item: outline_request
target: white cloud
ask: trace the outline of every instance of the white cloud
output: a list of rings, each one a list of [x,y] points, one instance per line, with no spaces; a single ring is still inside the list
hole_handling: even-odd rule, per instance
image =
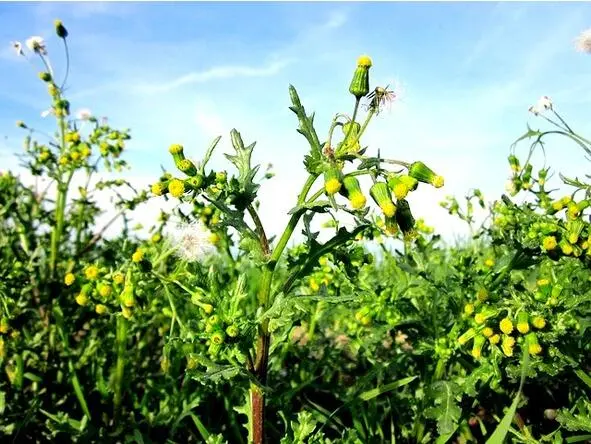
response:
[[[185,85],[198,83],[202,83],[213,80],[227,79],[241,77],[267,77],[275,75],[292,62],[289,58],[284,60],[276,61],[261,67],[233,65],[214,67],[204,71],[192,72],[167,82],[159,83],[141,83],[134,88],[138,94],[151,94],[171,91]]]

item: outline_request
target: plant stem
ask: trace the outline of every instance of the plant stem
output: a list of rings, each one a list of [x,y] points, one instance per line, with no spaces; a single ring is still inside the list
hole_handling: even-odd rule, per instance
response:
[[[114,379],[114,396],[113,400],[114,416],[114,422],[117,423],[120,415],[120,411],[122,400],[122,388],[125,365],[125,360],[127,336],[127,321],[123,316],[119,315],[117,318],[116,327],[116,348],[117,358]]]
[[[272,303],[271,290],[273,276],[277,263],[289,241],[303,212],[296,212],[291,217],[283,233],[271,255],[270,260],[262,272],[261,284],[258,296],[259,305],[266,311]],[[254,444],[264,444],[264,415],[265,397],[261,387],[251,383],[250,391],[251,411],[250,418]],[[255,361],[254,366],[255,376],[260,384],[264,386],[266,382],[271,337],[268,331],[268,320],[264,320],[259,327]],[[298,198],[297,204],[301,205],[305,202],[308,192],[319,175],[311,174],[306,181]]]

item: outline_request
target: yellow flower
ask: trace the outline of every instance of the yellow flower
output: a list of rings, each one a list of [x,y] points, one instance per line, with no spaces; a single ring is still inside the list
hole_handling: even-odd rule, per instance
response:
[[[474,311],[474,305],[470,303],[469,303],[465,305],[464,309],[464,313],[469,316],[470,315],[472,315]]]
[[[156,233],[152,236],[151,241],[154,243],[158,243],[162,238],[162,237],[160,233]]]
[[[123,283],[125,279],[124,275],[121,273],[118,272],[113,275],[113,282],[118,285],[124,284]]]
[[[102,315],[106,313],[107,312],[107,308],[105,305],[101,304],[97,304],[95,308],[95,312],[100,315]]]
[[[546,326],[546,322],[544,318],[540,316],[537,316],[533,318],[532,323],[534,327],[538,329],[542,329]]]
[[[341,182],[336,178],[332,178],[328,180],[327,180],[325,184],[325,190],[328,195],[333,195],[339,191],[341,187]]]
[[[385,216],[389,218],[394,217],[396,211],[396,207],[393,202],[384,202],[380,207]]]
[[[85,269],[85,275],[87,279],[92,280],[96,279],[98,276],[99,270],[97,266],[93,265],[89,266]]]
[[[216,245],[219,243],[220,239],[219,235],[216,233],[212,233],[209,237],[209,241],[214,245]]]
[[[157,196],[161,196],[164,193],[165,189],[164,185],[162,183],[158,182],[157,182],[153,184],[152,183],[151,189],[152,193]]]
[[[168,188],[171,195],[178,198],[182,196],[183,195],[185,191],[185,187],[183,181],[182,181],[178,179],[172,179],[169,184]]]
[[[502,332],[508,335],[509,334],[513,331],[513,325],[512,321],[508,318],[506,317],[500,321],[499,327]]]
[[[489,339],[490,343],[494,345],[498,344],[500,342],[501,338],[499,334],[495,334],[489,337]]]
[[[495,264],[495,263],[494,259],[490,258],[489,258],[484,261],[485,266],[489,267],[489,268],[494,266]]]
[[[349,199],[351,204],[351,207],[356,210],[360,209],[365,207],[367,201],[365,196],[361,193],[354,193],[356,194],[351,194]]]
[[[133,313],[131,309],[127,307],[123,307],[122,310],[122,314],[126,319],[130,319],[133,315]]]
[[[132,261],[137,263],[142,261],[144,257],[144,252],[142,249],[138,249],[133,253],[132,257]]]
[[[112,291],[112,290],[111,286],[105,284],[101,284],[98,291],[100,296],[104,298],[105,298],[111,295]]]
[[[556,238],[553,236],[548,236],[544,238],[542,242],[542,246],[544,250],[549,251],[554,250],[557,246],[558,244]]]
[[[75,275],[71,273],[68,273],[65,275],[64,282],[67,286],[71,286],[75,281]]]
[[[492,337],[494,333],[493,329],[489,327],[487,327],[483,329],[482,332],[483,335],[488,338]]]
[[[315,292],[319,290],[319,285],[314,278],[310,279],[309,286],[311,290]]]
[[[208,315],[212,313],[214,308],[213,305],[209,304],[203,304],[201,307],[204,311]]]
[[[368,68],[372,66],[372,61],[370,57],[366,55],[362,55],[358,58],[357,63],[358,66],[366,67]]]
[[[78,305],[83,306],[87,305],[87,304],[89,300],[88,296],[84,293],[82,293],[82,292],[78,294],[75,299]]]
[[[7,319],[3,318],[0,321],[0,333],[2,334],[6,334],[9,330],[9,324]]]

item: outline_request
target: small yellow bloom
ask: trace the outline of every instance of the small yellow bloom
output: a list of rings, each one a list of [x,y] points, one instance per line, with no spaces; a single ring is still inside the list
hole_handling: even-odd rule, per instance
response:
[[[213,305],[209,304],[203,304],[201,307],[204,311],[208,315],[212,313],[214,309]]]
[[[365,207],[367,201],[365,196],[361,193],[350,194],[350,199],[351,207],[356,210],[360,209]]]
[[[165,188],[162,183],[158,182],[155,183],[151,185],[151,191],[154,195],[159,196],[163,195],[165,190]]]
[[[440,188],[444,186],[444,178],[441,176],[437,175],[433,178],[432,185],[436,188]]]
[[[168,188],[171,195],[178,198],[182,196],[183,195],[185,191],[185,187],[183,181],[182,181],[178,179],[174,179],[170,181]]]
[[[513,325],[512,321],[508,318],[506,317],[500,321],[499,327],[502,332],[508,335],[509,334],[513,331]]]
[[[546,278],[542,278],[537,280],[537,286],[540,287],[545,287],[549,285],[550,284],[550,280]]]
[[[486,315],[483,313],[477,313],[474,317],[476,323],[479,324],[483,324],[486,320]]]
[[[111,286],[105,284],[101,284],[99,287],[98,291],[100,296],[104,298],[105,298],[111,295],[112,291],[112,290]]]
[[[9,330],[10,327],[9,326],[8,320],[6,318],[2,318],[0,321],[0,333],[2,334],[6,334]]]
[[[212,233],[209,237],[209,242],[210,240],[211,244],[216,245],[218,244],[220,240],[220,236],[216,233]]]
[[[483,329],[482,332],[483,335],[488,338],[492,337],[494,333],[493,329],[489,327],[487,327]]]
[[[113,275],[113,282],[118,285],[122,285],[125,279],[125,278],[123,274],[119,272],[118,272]]]
[[[310,279],[309,286],[311,290],[315,292],[319,290],[319,285],[315,279]]]
[[[99,271],[98,267],[94,265],[90,265],[92,266],[88,266],[85,270],[85,275],[87,279],[92,280],[96,279],[98,277]]]
[[[536,355],[542,352],[542,347],[538,344],[531,344],[528,346],[528,350],[531,355]]]
[[[494,266],[495,264],[495,263],[494,259],[490,258],[489,258],[484,261],[485,266],[486,266],[490,268]]]
[[[532,323],[534,327],[538,329],[542,329],[546,326],[546,322],[544,318],[540,316],[537,316],[533,318]]]
[[[396,211],[396,207],[393,202],[384,202],[380,207],[385,216],[390,218],[394,216]]]
[[[162,238],[162,237],[160,233],[156,233],[151,237],[151,241],[154,243],[158,243]]]
[[[328,195],[333,195],[338,192],[341,188],[341,182],[336,178],[331,178],[325,182],[325,190]]]
[[[87,305],[89,300],[88,296],[84,293],[79,293],[76,297],[75,299],[78,305],[83,306]]]
[[[137,263],[142,261],[144,257],[144,252],[142,249],[138,249],[133,253],[132,257],[132,261]]]
[[[95,312],[100,315],[102,315],[106,313],[107,312],[107,308],[105,305],[101,304],[97,304],[95,308]]]
[[[464,313],[469,316],[473,314],[474,310],[474,305],[470,303],[469,303],[464,306]]]
[[[122,314],[126,319],[130,319],[133,315],[133,313],[131,309],[127,307],[123,307],[122,310]]]
[[[501,338],[499,334],[495,334],[489,337],[489,339],[490,343],[494,345],[498,344],[500,342]]]
[[[528,333],[530,329],[529,327],[529,323],[525,322],[521,322],[517,324],[517,329],[520,333],[524,334]]]
[[[370,57],[366,55],[363,55],[358,58],[357,63],[358,66],[366,67],[368,68],[372,66],[372,61]]]
[[[67,273],[64,278],[64,281],[65,285],[70,286],[75,282],[75,275],[72,273]]]
[[[167,357],[163,357],[161,360],[160,366],[162,371],[165,373],[166,373],[169,371],[170,367],[170,361]]]
[[[557,246],[558,244],[556,238],[553,236],[548,236],[544,238],[542,242],[542,246],[544,250],[549,251],[554,250]]]

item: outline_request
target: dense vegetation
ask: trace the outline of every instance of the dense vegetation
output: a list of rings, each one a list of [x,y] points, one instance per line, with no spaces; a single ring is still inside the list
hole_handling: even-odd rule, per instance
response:
[[[40,81],[46,84],[57,129],[54,135],[39,133],[20,120],[25,137],[22,166],[46,186],[33,187],[8,170],[0,178],[0,431],[5,442],[158,442],[257,443],[490,442],[589,442],[591,438],[591,284],[590,184],[566,174],[553,179],[551,167],[539,168],[532,161],[548,134],[562,134],[591,156],[591,143],[568,126],[547,97],[532,109],[549,129],[528,131],[513,145],[509,159],[512,175],[509,192],[488,205],[479,190],[472,190],[463,202],[450,197],[441,205],[474,228],[469,243],[447,246],[425,220],[415,220],[409,201],[421,198],[422,188],[444,186],[444,179],[427,166],[428,159],[393,160],[361,144],[369,123],[396,95],[386,87],[370,87],[371,58],[360,57],[348,90],[354,99],[353,115],[336,114],[327,134],[318,132],[293,86],[289,90],[293,113],[308,150],[303,163],[309,177],[293,200],[289,223],[280,237],[270,240],[258,215],[257,192],[266,176],[250,161],[254,143],[248,145],[236,129],[230,135],[235,152],[227,155],[229,171],[213,171],[206,166],[220,139],[206,149],[190,148],[199,161],[186,158],[184,146],[171,144],[169,169],[147,190],[137,190],[125,180],[125,148],[130,136],[87,114],[72,117],[63,82],[52,69],[44,40],[35,37],[14,47],[19,55],[32,57],[41,65]],[[150,199],[171,199],[180,205],[153,222],[149,239],[140,238],[129,227],[128,212]],[[107,239],[95,221],[100,212],[99,195],[110,192],[122,233]],[[491,213],[482,226],[474,227],[474,207]],[[330,216],[320,229],[331,236],[319,242],[316,219]],[[56,20],[56,35],[66,44],[69,32]],[[302,230],[305,241],[289,249],[293,233]],[[365,248],[368,239],[383,247],[378,254]],[[532,143],[523,158],[520,148],[528,141]]]

